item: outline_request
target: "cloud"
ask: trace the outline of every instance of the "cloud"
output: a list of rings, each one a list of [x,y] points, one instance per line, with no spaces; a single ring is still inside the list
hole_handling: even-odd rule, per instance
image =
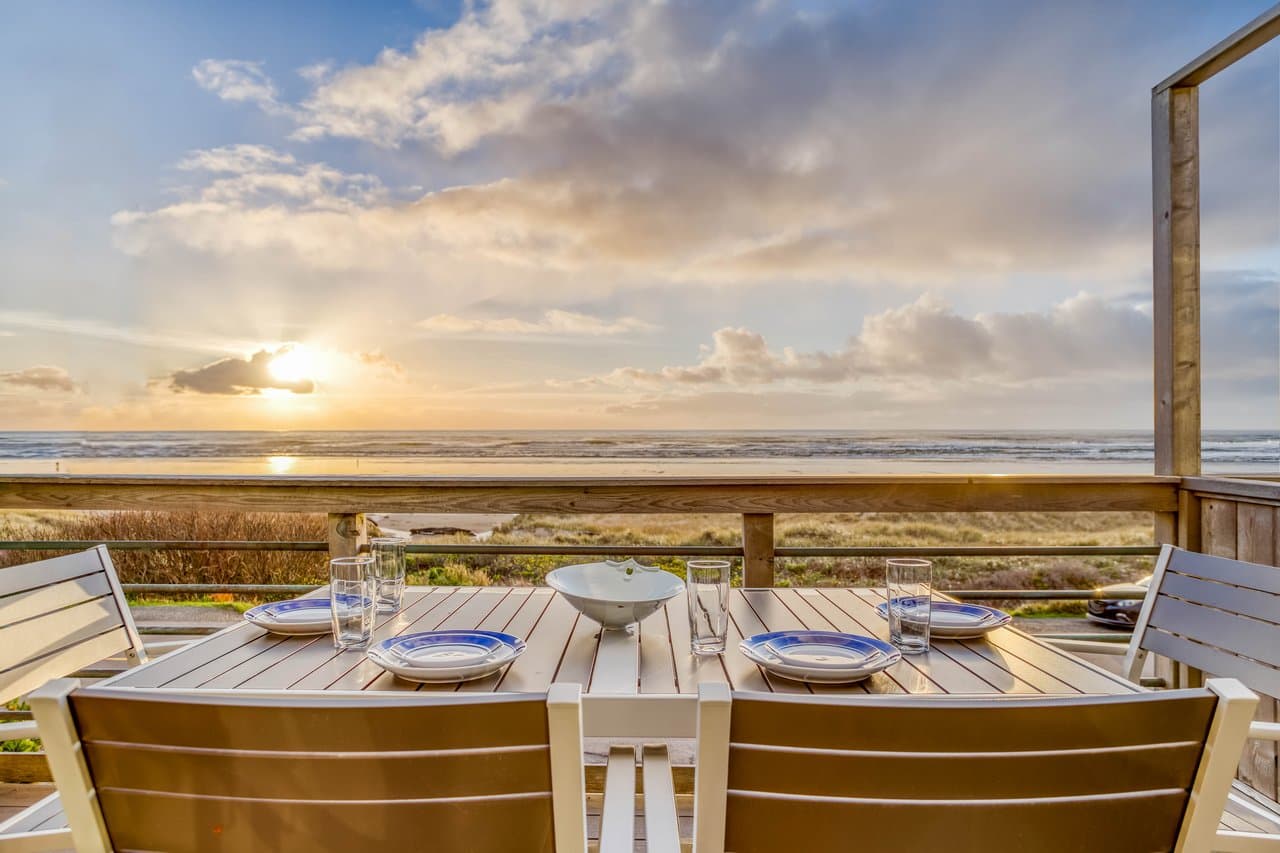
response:
[[[281,110],[276,88],[263,69],[261,62],[229,59],[207,59],[198,63],[192,70],[192,76],[200,87],[213,93],[223,100],[239,103],[251,103],[271,113]]]
[[[651,324],[634,317],[624,317],[608,320],[581,313],[553,309],[545,312],[538,321],[529,321],[516,318],[484,319],[466,318],[448,314],[439,314],[420,321],[418,327],[436,336],[481,336],[505,338],[538,337],[572,338],[577,337],[610,337],[648,331],[654,328]]]
[[[56,366],[40,365],[16,371],[0,372],[0,384],[18,388],[57,392],[72,393],[80,390],[80,386],[74,381],[66,369]]]
[[[800,352],[792,348],[771,349],[763,335],[744,328],[721,328],[695,364],[648,369],[627,366],[584,381],[588,384],[648,387],[761,386],[782,383],[828,385],[865,381],[892,382],[906,380],[940,383],[956,381],[1024,382],[1082,375],[1139,375],[1150,367],[1150,318],[1132,305],[1111,303],[1084,293],[1042,312],[979,314],[973,317],[960,316],[938,297],[926,294],[911,304],[866,317],[859,332],[839,350]]]
[[[679,281],[821,280],[968,283],[1031,271],[1086,277],[1130,275],[1149,261],[1147,92],[1184,48],[1167,32],[1152,33],[1143,11],[1121,4],[1035,4],[990,0],[982,8],[941,6],[922,16],[903,4],[648,3],[638,0],[496,1],[467,5],[453,26],[426,31],[409,50],[383,50],[371,64],[307,69],[311,92],[290,108],[298,139],[350,138],[389,148],[409,146],[466,164],[476,180],[437,187],[414,202],[348,210],[342,223],[262,210],[229,212],[224,228],[237,235],[267,226],[293,233],[288,244],[306,244],[339,230],[406,247],[418,262],[437,263],[465,255],[515,266],[574,271],[609,269]],[[1258,133],[1246,111],[1235,124],[1205,132],[1253,142],[1231,147],[1235,172],[1269,161],[1270,131]],[[250,79],[242,99],[277,110],[274,89],[253,63],[230,76]],[[1259,228],[1229,217],[1223,233],[1256,242]],[[1080,74],[1080,44],[1090,44],[1090,73]]]
[[[192,392],[200,394],[235,395],[256,395],[266,389],[282,389],[298,394],[311,394],[315,389],[315,382],[309,378],[286,380],[274,376],[271,369],[272,360],[289,352],[292,347],[284,346],[274,350],[262,349],[247,357],[227,357],[193,369],[175,371],[160,383],[177,392]]]
[[[359,364],[371,368],[385,376],[400,379],[406,375],[406,369],[401,363],[391,358],[379,350],[355,353],[354,357]]]
[[[293,155],[277,151],[269,146],[254,144],[236,144],[209,149],[191,151],[178,164],[178,169],[216,173],[227,173],[242,174],[257,171],[266,167],[293,166],[296,162]]]

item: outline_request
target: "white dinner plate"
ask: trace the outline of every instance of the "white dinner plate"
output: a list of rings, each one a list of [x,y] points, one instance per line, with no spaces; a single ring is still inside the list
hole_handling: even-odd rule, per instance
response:
[[[275,634],[292,635],[315,635],[331,633],[332,629],[331,606],[329,598],[309,598],[273,602],[253,607],[244,613],[244,618],[252,624]]]

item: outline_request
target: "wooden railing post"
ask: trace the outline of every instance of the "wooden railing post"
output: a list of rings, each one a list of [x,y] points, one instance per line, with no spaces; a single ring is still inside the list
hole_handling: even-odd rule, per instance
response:
[[[327,526],[330,558],[357,555],[362,545],[367,545],[367,529],[364,513],[329,513]]]
[[[770,513],[744,513],[742,517],[743,525],[744,572],[743,577],[743,587],[771,587],[774,583],[774,515]]]

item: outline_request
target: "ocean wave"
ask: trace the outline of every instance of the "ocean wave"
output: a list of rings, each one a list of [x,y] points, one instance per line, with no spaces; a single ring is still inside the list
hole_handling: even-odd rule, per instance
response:
[[[871,431],[684,432],[674,431],[588,432],[570,431],[525,432],[457,431],[210,432],[0,432],[0,460],[185,458],[192,459],[259,459],[269,457],[367,458],[380,457],[465,458],[665,459],[852,459],[871,460],[1081,462],[1144,462],[1154,458],[1150,432],[905,432]],[[1273,464],[1280,460],[1280,432],[1216,431],[1204,434],[1203,451],[1206,464]]]

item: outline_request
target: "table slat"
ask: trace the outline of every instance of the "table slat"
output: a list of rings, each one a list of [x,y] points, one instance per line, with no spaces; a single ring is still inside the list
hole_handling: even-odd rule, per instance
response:
[[[504,692],[545,692],[553,681],[576,621],[577,611],[559,594],[553,596],[550,603],[526,639],[528,647],[522,656],[512,663],[496,688]]]
[[[544,588],[532,588],[525,600],[521,603],[519,608],[503,628],[495,628],[518,637],[529,638],[538,622],[550,603],[554,595],[552,590]],[[463,683],[458,686],[459,692],[494,692],[505,675],[506,669],[485,678]]]
[[[696,694],[698,683],[727,683],[728,678],[721,655],[696,655],[692,653],[687,597],[684,592],[667,602],[664,609],[667,620],[678,689],[682,693]]]
[[[673,654],[674,647],[665,606],[649,618],[641,622],[638,627],[640,644],[639,653],[640,668],[639,679],[639,691],[646,694],[679,692],[676,681]]]
[[[210,689],[227,689],[246,686],[249,681],[263,676],[266,672],[279,669],[281,673],[275,680],[275,686],[285,687],[336,654],[330,635],[305,637],[285,637],[282,642],[204,682],[199,686]],[[397,614],[376,614],[375,635],[378,628],[401,617]],[[406,591],[406,605],[411,606],[424,598],[428,590],[415,589],[412,598]],[[296,677],[287,681],[281,679],[286,673],[301,670]],[[271,684],[272,679],[262,679]]]

